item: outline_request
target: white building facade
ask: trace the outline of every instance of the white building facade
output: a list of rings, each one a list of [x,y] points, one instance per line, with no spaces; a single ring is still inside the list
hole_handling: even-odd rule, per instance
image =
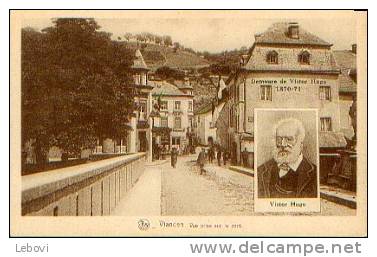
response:
[[[153,126],[155,132],[153,136],[154,143],[162,145],[170,150],[173,146],[181,152],[186,147],[192,144],[191,140],[193,119],[194,114],[193,111],[193,100],[192,87],[187,86],[184,90],[176,85],[165,81],[150,81],[153,87],[152,94],[154,106],[158,105],[159,109],[158,114],[154,117]],[[163,132],[158,135],[158,130],[163,131],[161,128],[168,128],[170,133],[169,134]]]

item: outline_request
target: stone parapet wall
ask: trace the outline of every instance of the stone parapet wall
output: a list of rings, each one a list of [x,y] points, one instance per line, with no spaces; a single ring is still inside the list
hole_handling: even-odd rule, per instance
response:
[[[143,172],[145,165],[145,153],[138,153],[86,164],[30,175],[22,176],[22,215],[41,216],[96,216],[109,215],[114,209],[127,192],[137,181]]]

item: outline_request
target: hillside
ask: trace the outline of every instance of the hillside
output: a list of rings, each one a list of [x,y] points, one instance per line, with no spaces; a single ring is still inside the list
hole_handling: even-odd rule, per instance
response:
[[[155,70],[160,67],[165,66],[172,68],[183,69],[200,68],[208,66],[212,63],[211,62],[193,53],[188,52],[180,49],[176,50],[174,48],[163,46],[165,45],[159,45],[147,43],[141,43],[139,46],[142,45],[141,49],[144,59],[146,63],[150,69]],[[125,42],[127,47],[133,49],[138,47],[137,42]]]
[[[187,69],[190,70],[194,68],[198,71],[195,76],[191,77],[191,83],[193,87],[194,99],[194,110],[199,109],[208,104],[217,96],[217,86],[219,82],[219,78],[218,73],[212,65],[223,65],[224,61],[224,54],[209,54],[203,58],[197,54],[180,49],[176,50],[174,48],[163,45],[160,45],[148,43],[126,42],[122,42],[128,48],[132,49],[141,48],[144,60],[149,68],[155,71],[159,68],[166,66],[170,68],[183,70]],[[240,60],[238,56],[239,52],[235,51],[236,52],[230,52],[226,57],[225,63],[231,60],[231,63],[234,64]],[[224,79],[229,75],[228,72],[221,72]]]

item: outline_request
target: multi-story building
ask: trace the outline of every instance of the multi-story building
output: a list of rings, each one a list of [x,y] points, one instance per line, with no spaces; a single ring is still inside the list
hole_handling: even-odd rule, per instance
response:
[[[97,152],[109,153],[130,152],[147,152],[149,160],[151,160],[153,150],[156,145],[163,145],[169,152],[172,147],[182,150],[185,146],[192,145],[193,133],[192,134],[193,112],[193,89],[189,80],[169,82],[160,80],[149,80],[148,74],[149,70],[140,51],[136,49],[134,62],[131,68],[133,76],[133,81],[135,109],[129,123],[129,131],[125,131],[125,140],[118,140],[106,139],[103,146],[99,146]]]
[[[134,82],[135,95],[134,99],[136,108],[135,107],[134,116],[131,120],[131,130],[129,143],[130,145],[130,152],[149,152],[151,155],[151,137],[150,114],[152,110],[152,96],[151,92],[153,88],[151,84],[148,79],[148,72],[149,70],[140,51],[136,49],[134,62],[131,68],[132,70]]]
[[[148,68],[140,51],[136,49],[135,54],[135,58],[131,67],[132,77],[133,75],[134,101],[135,105],[133,114],[131,115],[129,125],[129,130],[125,132],[125,138],[120,140],[105,139],[101,146],[96,147],[96,152],[109,153],[120,153],[127,152],[131,153],[138,152],[147,152],[150,159],[152,149],[151,145],[152,143],[150,114],[152,110],[152,96],[151,92],[153,88],[148,79]]]
[[[226,140],[228,148],[239,164],[240,162],[240,153],[246,148],[249,153],[250,167],[253,163],[254,141],[254,108],[313,108],[318,109],[319,116],[318,121],[320,151],[331,151],[345,146],[346,142],[342,132],[340,116],[339,79],[340,70],[336,63],[331,49],[332,45],[301,28],[298,23],[276,23],[264,32],[255,36],[255,41],[250,50],[249,56],[240,67],[226,82],[229,96],[228,107],[223,109],[228,115],[229,126]]]
[[[216,128],[214,123],[213,122],[212,103],[210,102],[199,109],[195,111],[194,122],[194,132],[197,139],[197,142],[202,145],[208,145],[214,142],[216,138]]]
[[[211,101],[205,105],[201,108],[195,111],[194,120],[194,133],[198,139],[198,143],[204,145],[208,145],[214,143],[221,143],[221,137],[218,132],[223,130],[222,129],[218,129],[217,122],[220,115],[223,109],[226,104],[226,86],[224,81],[221,78],[218,83],[218,91],[216,99]],[[224,124],[227,128],[228,124],[222,123],[220,126]]]
[[[170,83],[166,81],[156,81],[149,81],[153,87],[151,93],[153,98],[154,106],[158,105],[159,110],[155,112],[152,123],[153,123],[153,144],[159,144],[170,150],[173,146],[174,147],[181,151],[185,147],[192,144],[192,138],[193,108],[193,90],[188,80],[181,82]]]
[[[357,51],[355,43],[350,50],[338,50],[333,52],[336,62],[340,66],[341,72],[339,76],[339,89],[340,111],[340,123],[341,129],[344,134],[348,139],[352,139],[355,134],[352,124],[352,118],[350,115],[352,105],[356,105],[357,86],[356,51]]]

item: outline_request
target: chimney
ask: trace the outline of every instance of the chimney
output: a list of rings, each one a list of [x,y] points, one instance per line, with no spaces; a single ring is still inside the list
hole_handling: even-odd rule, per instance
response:
[[[357,52],[357,44],[352,44],[352,53],[356,54]]]
[[[299,27],[298,23],[294,22],[292,22],[288,24],[288,35],[290,38],[297,39],[299,38]]]

